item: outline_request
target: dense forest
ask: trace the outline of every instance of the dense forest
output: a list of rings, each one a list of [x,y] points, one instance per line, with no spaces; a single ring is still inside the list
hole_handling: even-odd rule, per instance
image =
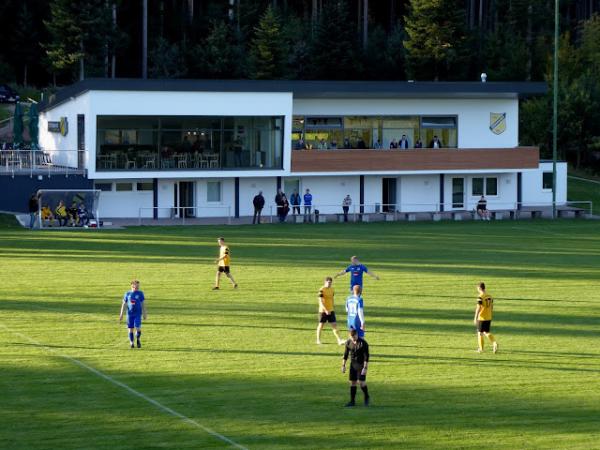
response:
[[[490,81],[527,80],[551,82],[551,71],[554,29],[554,0],[163,0],[4,0],[0,4],[0,27],[3,37],[0,47],[0,82],[43,87],[68,84],[85,77],[125,77],[192,78],[431,80],[478,80],[480,72],[486,72]],[[594,164],[594,155],[600,152],[600,30],[600,0],[562,0],[560,4],[560,74],[559,145],[562,155],[578,166]],[[551,91],[547,96],[526,101],[522,104],[521,143],[539,145],[546,156],[551,142]],[[147,67],[144,63],[143,3],[147,3]]]

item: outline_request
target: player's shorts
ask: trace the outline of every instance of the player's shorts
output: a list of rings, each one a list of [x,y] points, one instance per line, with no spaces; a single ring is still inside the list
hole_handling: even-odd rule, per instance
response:
[[[323,312],[319,313],[319,322],[322,323],[336,323],[336,316],[334,311],[331,311],[331,313],[327,314]]]
[[[218,268],[218,272],[228,274],[230,273],[230,267],[228,266],[219,266]]]
[[[127,327],[130,328],[141,328],[142,320],[142,316],[140,315],[128,315],[127,318]]]
[[[362,365],[355,365],[351,363],[350,365],[349,374],[349,380],[352,381],[366,381],[366,375],[361,374],[363,367]]]
[[[477,328],[478,332],[489,333],[491,328],[491,320],[487,320],[489,321],[477,321]]]

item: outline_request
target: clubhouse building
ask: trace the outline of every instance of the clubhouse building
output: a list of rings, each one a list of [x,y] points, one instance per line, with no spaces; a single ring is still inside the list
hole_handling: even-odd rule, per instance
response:
[[[324,214],[340,213],[344,196],[350,195],[354,212],[444,212],[473,210],[482,194],[487,198],[489,210],[511,210],[552,203],[552,164],[539,160],[539,148],[518,146],[519,99],[545,93],[545,83],[297,81],[263,81],[88,79],[61,90],[40,106],[40,144],[56,164],[82,168],[100,194],[99,215],[105,218],[144,218],[249,216],[253,213],[252,198],[261,190],[266,200],[265,215],[270,213],[278,187],[289,195],[311,189],[314,207]],[[556,202],[566,204],[566,163],[558,163]]]

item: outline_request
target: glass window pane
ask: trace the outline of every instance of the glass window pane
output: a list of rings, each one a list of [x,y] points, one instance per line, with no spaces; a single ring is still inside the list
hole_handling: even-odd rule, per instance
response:
[[[543,175],[543,189],[553,189],[553,173],[551,172],[544,172]]]
[[[497,178],[493,177],[489,178],[486,178],[486,195],[490,196],[494,196],[498,195],[497,188]]]
[[[456,117],[422,117],[422,128],[456,128]]]
[[[304,144],[306,148],[313,149],[329,149],[342,148],[343,137],[343,133],[341,129],[333,129],[312,129],[306,132]]]
[[[484,182],[483,184],[484,179],[482,178],[473,178],[472,183],[472,195],[475,196],[480,196],[484,194]]]
[[[306,128],[323,127],[331,127],[342,128],[342,117],[306,117]]]
[[[131,191],[133,190],[133,186],[132,183],[116,183],[116,191]]]
[[[153,189],[153,182],[139,182],[141,183],[137,183],[137,191],[152,191]]]
[[[211,182],[207,182],[207,202],[220,202],[221,200],[221,182],[219,181],[209,181]]]
[[[112,191],[112,183],[95,183],[94,186],[95,189],[102,191]]]
[[[434,148],[434,140],[437,136],[438,141],[441,143],[440,148],[457,148],[457,129],[426,128],[422,130],[424,131],[423,136],[424,140],[423,143],[423,147]]]

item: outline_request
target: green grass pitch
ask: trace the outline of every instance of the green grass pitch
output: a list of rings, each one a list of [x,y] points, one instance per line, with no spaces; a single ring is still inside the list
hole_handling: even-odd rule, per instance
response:
[[[0,220],[0,449],[69,449],[226,448],[230,445],[201,427],[206,427],[248,449],[393,448],[587,449],[600,447],[600,228],[597,221],[343,224],[234,227],[138,228],[112,231],[30,232]],[[342,408],[348,397],[347,376],[340,373],[341,351],[328,327],[324,330],[322,347],[315,344],[316,294],[324,276],[340,271],[354,253],[382,280],[365,279],[366,337],[373,351],[368,380],[373,406],[364,408],[360,390],[356,409]],[[144,324],[143,349],[129,350],[125,326],[117,324],[120,302],[131,278],[140,278],[147,300],[149,318]],[[477,285],[483,279],[496,300],[493,330],[500,344],[500,353],[475,354],[476,338],[472,322]],[[220,292],[211,292],[218,235],[225,235],[232,251],[232,271],[241,288],[235,291],[225,282]],[[343,329],[345,318],[342,306],[349,282],[347,276],[335,281],[338,318]],[[171,410],[172,414],[106,379],[100,373]]]

